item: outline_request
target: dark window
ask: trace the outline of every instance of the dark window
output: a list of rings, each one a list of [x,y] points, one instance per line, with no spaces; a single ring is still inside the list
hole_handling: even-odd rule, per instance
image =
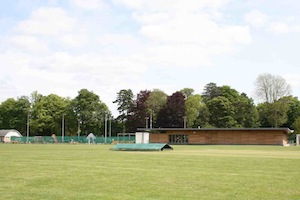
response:
[[[173,135],[169,135],[169,143],[174,144],[187,144],[188,142],[188,135],[182,134],[173,134],[175,135],[171,134]]]

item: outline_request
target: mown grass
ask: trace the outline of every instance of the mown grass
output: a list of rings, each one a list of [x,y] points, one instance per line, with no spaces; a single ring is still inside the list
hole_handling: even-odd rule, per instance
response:
[[[132,152],[110,151],[110,145],[58,145],[48,144],[44,145],[22,144],[17,145],[7,144],[0,144],[0,199],[118,199],[122,200],[131,199],[143,199],[147,200],[158,199],[300,199],[300,147],[262,146],[174,146],[174,151],[150,152]]]

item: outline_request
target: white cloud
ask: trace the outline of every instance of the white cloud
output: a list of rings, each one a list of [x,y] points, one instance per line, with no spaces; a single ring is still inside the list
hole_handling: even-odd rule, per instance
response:
[[[136,0],[116,0],[112,1],[116,4],[119,4],[124,5],[134,10],[143,11],[152,11],[150,12],[159,11],[175,10],[178,11],[182,10],[189,11],[194,11],[200,9],[206,8],[217,9],[221,7],[226,4],[229,0],[213,0],[215,1],[207,0],[196,1],[192,0],[163,0],[165,1],[157,0],[148,1]]]
[[[39,40],[37,37],[25,35],[16,35],[18,36],[13,36],[8,38],[8,43],[10,43],[12,45],[18,47],[16,48],[21,48],[25,50],[26,51],[39,52],[43,52],[48,50],[48,46],[47,42]]]
[[[70,0],[71,4],[72,4],[82,9],[89,10],[96,10],[101,9],[107,7],[107,3],[106,5],[102,0]]]
[[[257,10],[253,10],[248,13],[244,15],[244,18],[245,22],[257,28],[260,28],[266,26],[267,22],[268,24],[269,17],[268,15],[261,12]]]
[[[62,8],[56,7],[43,7],[37,9],[33,11],[29,19],[20,22],[17,27],[16,30],[17,30],[25,34],[46,35],[55,36],[59,35],[63,33],[67,33],[72,31],[74,27],[74,20],[66,14],[66,13]]]
[[[149,43],[148,49],[151,54],[151,57],[158,63],[169,63],[172,65],[176,64],[178,66],[193,66],[209,65],[211,62],[209,57],[223,53],[228,53],[232,51],[236,45],[251,44],[251,37],[249,29],[247,26],[242,26],[225,24],[221,24],[214,20],[214,16],[209,12],[203,10],[191,11],[191,7],[187,7],[185,12],[173,12],[174,10],[163,12],[151,12],[135,13],[132,18],[136,20],[141,24],[140,33]],[[204,6],[202,4],[197,6],[199,7]],[[211,5],[208,2],[207,5]]]
[[[273,24],[272,22],[268,28],[268,30],[274,33],[280,33],[278,34],[288,33],[289,31],[289,26],[287,24],[279,22],[273,22]]]
[[[140,53],[143,51],[144,47],[142,43],[138,38],[133,36],[134,35],[126,34],[103,34],[105,35],[97,36],[96,41],[100,44],[104,54],[109,55],[116,55],[120,54],[125,55],[130,55]]]
[[[67,47],[81,48],[82,47],[88,42],[88,38],[86,34],[82,33],[76,34],[69,33],[71,34],[67,34],[63,35],[58,39],[61,43],[63,45]]]
[[[293,32],[300,32],[300,26],[298,25],[290,25],[286,23],[280,22],[274,22],[270,24],[268,28],[269,31],[276,34],[285,34]]]
[[[257,10],[252,10],[244,15],[244,21],[248,24],[249,24],[253,27],[258,28],[262,28],[274,34],[285,34],[293,32],[300,32],[300,26],[296,24],[293,24],[295,20],[295,17],[293,16],[284,17],[279,20],[273,16],[265,14]]]
[[[137,9],[142,7],[142,0],[113,0],[113,3],[117,5],[124,5],[130,8]]]

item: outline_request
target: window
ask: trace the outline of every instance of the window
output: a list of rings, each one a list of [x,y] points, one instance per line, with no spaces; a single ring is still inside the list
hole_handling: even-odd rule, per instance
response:
[[[169,135],[169,143],[174,144],[187,144],[188,142],[188,135],[182,134],[173,134],[175,135],[171,134],[173,135]]]

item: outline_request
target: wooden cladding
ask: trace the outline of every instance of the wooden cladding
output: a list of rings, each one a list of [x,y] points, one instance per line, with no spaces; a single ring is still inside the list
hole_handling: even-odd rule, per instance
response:
[[[288,143],[288,138],[287,134],[283,131],[279,130],[245,130],[211,130],[213,131],[207,130],[171,130],[166,133],[156,133],[150,134],[150,143],[177,143],[170,139],[176,136],[181,135],[186,135],[188,138],[187,144],[219,144],[224,145],[228,144],[247,145],[247,144],[252,145],[283,145]]]

